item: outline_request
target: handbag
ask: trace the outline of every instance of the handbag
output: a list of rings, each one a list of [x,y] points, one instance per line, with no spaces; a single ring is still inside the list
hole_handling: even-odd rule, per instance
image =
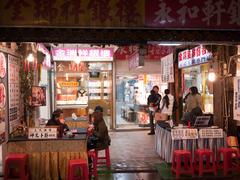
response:
[[[87,143],[88,149],[92,149],[96,148],[97,141],[100,139],[94,135],[90,135],[87,140]]]

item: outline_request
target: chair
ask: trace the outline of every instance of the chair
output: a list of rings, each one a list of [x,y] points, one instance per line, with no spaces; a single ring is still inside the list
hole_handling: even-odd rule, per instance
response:
[[[202,176],[204,172],[213,172],[215,176],[217,175],[217,171],[216,167],[214,154],[212,150],[208,149],[198,149],[195,151],[194,162],[194,170],[199,172],[199,176]],[[204,166],[204,156],[206,159],[206,165],[204,169]],[[211,160],[212,157],[212,162]]]
[[[233,171],[236,170],[238,171],[240,166],[239,165],[239,158],[235,158],[239,156],[239,154],[238,150],[231,148],[221,148],[218,150],[217,159],[217,164],[218,168],[223,168],[224,174],[225,177],[227,175],[229,171]],[[222,156],[223,161],[223,165],[220,164],[221,156]],[[237,163],[234,163],[234,159],[238,160],[237,161]]]
[[[92,167],[90,170],[90,176],[92,176],[93,174],[94,178],[97,178],[98,177],[97,166],[97,158],[95,150],[93,151],[88,151],[88,157],[92,159],[93,166]]]
[[[87,161],[83,159],[75,159],[73,160],[69,160],[68,167],[68,178],[66,179],[71,180],[77,180],[81,179],[85,180],[89,180],[89,175],[88,170]],[[77,168],[80,168],[81,170],[81,177],[77,177],[75,176]]]
[[[97,161],[97,165],[100,164],[106,164],[107,168],[109,169],[111,168],[110,165],[111,167],[110,158],[109,145],[107,148],[103,149],[95,149],[96,157]],[[105,156],[100,156],[99,158],[99,151],[101,151],[104,150],[105,152]],[[105,160],[106,161],[101,161],[101,160]]]
[[[12,179],[27,180],[29,179],[28,166],[28,155],[26,154],[20,153],[22,154],[11,153],[13,154],[8,154],[5,160],[4,176],[4,180]]]
[[[194,172],[192,164],[192,155],[190,151],[186,150],[175,150],[173,154],[172,164],[172,168],[171,170],[176,173],[176,178],[178,179],[181,173],[182,174],[189,174],[193,176],[194,174]],[[181,166],[182,162],[182,157],[184,160],[184,167]]]

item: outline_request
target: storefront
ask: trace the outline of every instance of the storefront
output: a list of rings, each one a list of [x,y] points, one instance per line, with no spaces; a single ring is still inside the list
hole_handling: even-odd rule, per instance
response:
[[[209,77],[209,73],[211,70],[211,63],[212,53],[207,50],[204,46],[200,45],[192,49],[188,49],[180,52],[178,54],[178,66],[182,71],[181,70],[182,78],[182,86],[183,98],[188,94],[189,90],[190,87],[195,86],[199,89],[198,90],[202,97],[202,103],[203,105],[202,109],[204,113],[209,113],[213,114],[213,83]]]
[[[55,62],[55,107],[63,110],[65,117],[74,117],[74,113],[77,117],[88,116],[88,112],[92,110],[98,105],[102,106],[104,111],[104,118],[108,126],[111,127],[112,119],[112,111],[113,99],[112,95],[113,73],[113,67],[112,63],[113,59],[113,48],[82,48],[53,48],[52,51],[53,59]]]
[[[147,100],[151,90],[156,84],[159,88],[159,92],[162,96],[165,90],[168,86],[167,82],[162,82],[161,65],[161,58],[172,52],[172,47],[165,47],[157,45],[149,45],[146,47],[148,54],[141,57],[138,50],[139,47],[132,47],[130,46],[127,48],[120,47],[115,54],[116,60],[115,59],[116,73],[116,128],[132,128],[145,127],[149,126],[149,118]],[[134,53],[131,54],[130,55],[129,51]],[[123,54],[119,54],[120,51]],[[142,60],[144,62],[138,62]],[[133,49],[136,48],[137,50]],[[126,57],[123,56],[126,55]]]

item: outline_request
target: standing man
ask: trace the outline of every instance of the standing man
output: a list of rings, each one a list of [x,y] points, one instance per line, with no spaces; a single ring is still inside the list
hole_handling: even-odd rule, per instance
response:
[[[147,103],[149,107],[149,111],[150,127],[150,133],[147,134],[149,135],[153,135],[155,134],[154,125],[154,116],[156,111],[159,110],[160,100],[161,102],[161,95],[157,92],[159,91],[159,87],[158,86],[154,86],[150,93],[151,93],[148,97],[148,99]]]

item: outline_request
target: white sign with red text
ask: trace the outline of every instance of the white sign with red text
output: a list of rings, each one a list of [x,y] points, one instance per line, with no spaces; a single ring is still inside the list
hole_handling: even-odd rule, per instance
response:
[[[184,68],[196,65],[205,63],[209,61],[212,57],[212,53],[211,52],[207,52],[209,51],[201,45],[192,49],[188,49],[180,52],[178,54],[178,67],[180,68]]]
[[[240,77],[234,77],[234,96],[233,111],[233,115],[234,115],[233,119],[236,120],[240,121]]]

